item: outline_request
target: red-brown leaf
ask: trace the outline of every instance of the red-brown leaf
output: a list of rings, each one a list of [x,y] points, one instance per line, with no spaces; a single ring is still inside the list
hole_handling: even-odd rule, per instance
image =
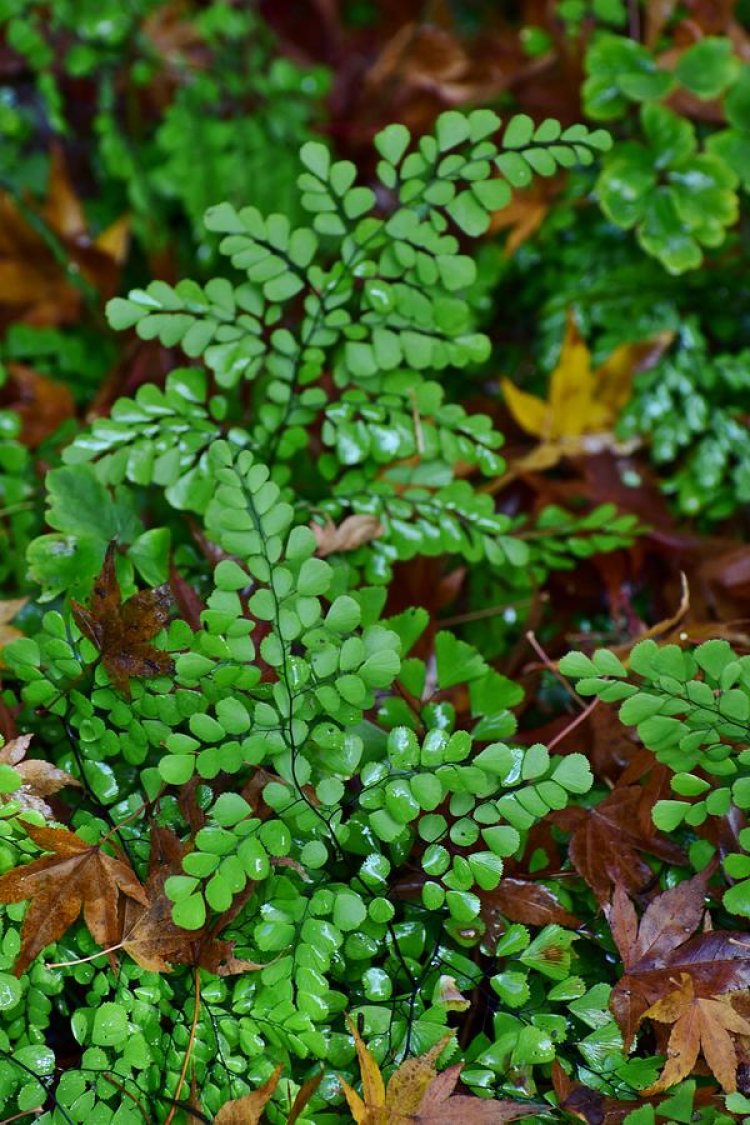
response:
[[[13,869],[0,878],[0,902],[11,903],[30,900],[21,930],[21,948],[14,967],[15,975],[20,976],[42,950],[59,939],[81,914],[92,936],[99,945],[108,948],[119,943],[123,898],[146,905],[147,893],[126,861],[108,855],[97,845],[90,845],[66,829],[39,827],[29,823],[24,825],[28,834],[39,847],[54,854]]]
[[[113,684],[126,698],[130,698],[130,679],[134,677],[152,677],[173,671],[173,662],[168,653],[155,648],[150,642],[167,622],[171,598],[166,586],[138,593],[123,603],[115,569],[116,545],[113,541],[108,545],[102,569],[95,583],[88,608],[75,601],[71,603],[74,618],[81,631],[101,652],[103,664]]]

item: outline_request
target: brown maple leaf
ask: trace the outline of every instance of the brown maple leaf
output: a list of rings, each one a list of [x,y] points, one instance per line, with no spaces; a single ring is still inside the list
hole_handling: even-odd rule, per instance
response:
[[[632,894],[640,893],[653,877],[653,871],[639,853],[645,852],[670,863],[685,864],[686,857],[680,848],[658,832],[651,821],[650,810],[657,797],[639,785],[627,785],[615,789],[599,804],[590,809],[572,808],[553,814],[551,818],[558,825],[573,833],[569,847],[570,858],[575,868],[592,889],[601,905],[609,902],[614,884],[621,884]]]
[[[312,523],[311,527],[317,542],[316,554],[320,557],[325,557],[333,553],[351,551],[381,535],[384,530],[377,517],[369,515],[353,515],[346,517],[338,527],[329,517],[324,524]]]
[[[66,829],[23,823],[28,835],[41,849],[55,853],[11,870],[0,878],[0,903],[12,903],[30,900],[21,930],[21,948],[14,967],[15,975],[19,977],[41,951],[58,940],[73,924],[82,912],[85,923],[95,941],[107,950],[120,941],[122,896],[147,905],[146,892],[130,867],[124,860],[107,855],[99,845],[91,845]]]
[[[482,918],[487,926],[489,935],[493,939],[497,939],[504,930],[503,919],[528,925],[545,925],[553,923],[574,929],[578,928],[580,921],[565,908],[553,890],[540,882],[505,876],[498,887],[491,891],[480,892]]]
[[[220,976],[259,970],[263,965],[234,957],[234,942],[220,939],[216,936],[226,926],[247,897],[239,896],[230,912],[221,915],[211,927],[190,931],[175,925],[172,919],[172,904],[163,891],[168,876],[182,873],[182,860],[190,848],[168,829],[153,827],[151,831],[151,852],[145,902],[129,901],[125,902],[121,947],[142,967],[155,972],[169,972],[174,965],[189,965],[203,968]]]
[[[700,1052],[726,1093],[736,1092],[737,1055],[730,1032],[750,1036],[750,1024],[732,1007],[730,995],[711,998],[696,997],[692,978],[689,973],[681,973],[679,987],[644,1012],[644,1017],[661,1022],[674,1024],[669,1038],[666,1064],[660,1078],[644,1094],[649,1095],[660,1093],[691,1075]]]
[[[26,754],[33,735],[26,734],[13,739],[0,749],[0,764],[9,765],[21,776],[22,784],[20,788],[12,792],[0,795],[0,802],[14,801],[19,803],[22,809],[34,810],[51,819],[53,815],[52,810],[44,799],[68,785],[80,787],[80,782],[65,771],[44,760],[36,759],[26,759]]]
[[[704,915],[709,869],[657,896],[646,909],[639,923],[634,907],[622,886],[617,887],[606,913],[612,933],[624,963],[625,973],[612,990],[610,1008],[622,1031],[627,1049],[645,1012],[672,989],[675,976],[683,972],[689,973],[697,994],[702,997],[709,997],[749,987],[750,983],[750,946],[745,935],[739,932],[710,930],[695,933]]]
[[[214,1119],[215,1125],[259,1125],[266,1105],[272,1096],[277,1086],[283,1068],[279,1064],[265,1084],[254,1091],[239,1098],[228,1102],[223,1105]]]
[[[116,543],[112,542],[108,545],[101,573],[95,581],[89,607],[71,600],[73,617],[80,630],[100,651],[103,663],[114,687],[130,699],[130,678],[135,677],[151,677],[171,673],[174,666],[170,656],[149,643],[167,622],[171,597],[167,586],[139,592],[123,603],[115,569]]]
[[[453,1093],[463,1065],[459,1063],[438,1074],[434,1065],[452,1036],[448,1035],[422,1056],[405,1060],[390,1078],[387,1089],[379,1067],[352,1021],[348,1020],[348,1025],[355,1042],[363,1089],[362,1097],[344,1080],[338,1077],[356,1125],[410,1125],[414,1123],[453,1125],[458,1121],[471,1125],[493,1125],[516,1120],[540,1111],[542,1107],[510,1101],[493,1101]]]

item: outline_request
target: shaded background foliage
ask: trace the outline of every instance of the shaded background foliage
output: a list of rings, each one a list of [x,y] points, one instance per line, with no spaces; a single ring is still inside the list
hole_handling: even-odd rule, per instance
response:
[[[750,909],[747,499],[750,494],[745,244],[750,124],[750,13],[745,3],[578,1],[516,3],[331,0],[266,4],[0,0],[0,564],[2,665],[0,803],[0,1109],[46,1121],[298,1120],[441,1120],[413,1103],[380,1101],[377,1073],[432,1050],[419,1079],[458,1061],[467,1120],[728,1121],[749,1113],[746,924]],[[408,156],[405,130],[438,137]]]

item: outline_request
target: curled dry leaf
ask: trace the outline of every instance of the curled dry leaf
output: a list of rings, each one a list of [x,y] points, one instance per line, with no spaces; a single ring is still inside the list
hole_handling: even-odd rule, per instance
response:
[[[128,864],[124,860],[110,856],[98,845],[91,845],[66,829],[46,827],[25,823],[27,834],[40,848],[53,854],[16,868],[0,877],[0,903],[12,903],[30,900],[21,931],[21,948],[14,967],[15,976],[20,976],[42,950],[58,940],[83,913],[85,923],[95,941],[106,949],[118,944],[120,937],[122,899],[128,898],[147,906],[147,893]]]
[[[116,545],[113,541],[108,545],[102,569],[95,582],[89,606],[71,601],[73,616],[82,633],[99,649],[104,666],[113,684],[126,698],[130,699],[130,678],[135,677],[152,677],[173,671],[173,662],[168,653],[157,649],[149,642],[167,623],[171,597],[167,586],[140,592],[123,603],[115,569]]]
[[[463,995],[454,977],[442,973],[438,981],[433,998],[433,1002],[441,1005],[448,1011],[467,1011],[471,1005],[470,1000]]]
[[[10,741],[0,750],[0,764],[11,766],[21,776],[22,784],[20,788],[12,792],[0,795],[0,801],[11,801],[18,802],[22,809],[34,810],[51,819],[54,813],[44,799],[68,785],[80,787],[80,782],[65,771],[44,760],[25,758],[33,736],[26,733]]]
[[[382,535],[384,529],[376,517],[369,515],[353,515],[346,517],[338,527],[329,519],[322,525],[313,522],[311,526],[317,542],[317,555],[322,558],[334,553],[351,551]]]

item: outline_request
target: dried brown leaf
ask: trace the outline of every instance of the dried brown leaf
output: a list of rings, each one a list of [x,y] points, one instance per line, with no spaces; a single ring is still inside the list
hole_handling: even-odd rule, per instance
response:
[[[351,551],[382,535],[384,528],[375,516],[365,515],[352,515],[347,517],[337,527],[329,518],[324,525],[313,522],[311,526],[317,542],[316,554],[322,558],[334,553]]]
[[[463,1064],[457,1064],[438,1074],[435,1064],[452,1036],[448,1035],[422,1056],[405,1060],[392,1076],[386,1089],[379,1067],[361,1038],[355,1025],[349,1019],[348,1024],[355,1041],[363,1088],[362,1097],[343,1079],[339,1079],[350,1110],[357,1125],[401,1125],[439,1123],[446,1125],[459,1121],[472,1125],[497,1125],[530,1115],[542,1107],[510,1101],[491,1101],[475,1097],[453,1094]]]
[[[652,871],[640,853],[645,852],[673,863],[685,863],[685,855],[679,847],[656,830],[649,817],[643,815],[644,805],[652,807],[656,797],[638,784],[618,787],[599,804],[589,809],[571,808],[552,815],[552,821],[573,832],[569,847],[571,862],[593,891],[601,904],[609,903],[614,885],[620,883],[633,895],[640,893],[652,878]]]
[[[8,363],[7,370],[10,378],[3,389],[3,399],[9,407],[17,412],[21,420],[21,441],[30,448],[35,448],[64,422],[75,415],[75,404],[73,396],[67,385],[55,381],[25,365],[17,363]]]
[[[708,929],[695,933],[704,914],[705,898],[709,869],[657,896],[647,907],[633,941],[632,906],[622,891],[616,894],[607,910],[610,925],[624,961],[626,972],[611,991],[610,1007],[622,1031],[627,1049],[644,1012],[673,989],[675,977],[684,972],[690,975],[697,995],[704,998],[747,988],[750,983],[750,945],[741,933]]]
[[[113,295],[117,287],[120,266],[126,253],[129,234],[129,221],[123,217],[94,239],[88,232],[82,207],[70,180],[61,147],[53,146],[50,156],[50,168],[46,201],[36,212],[50,235],[46,239],[25,217],[26,206],[6,193],[0,193],[0,306],[11,310],[14,316],[38,324],[62,324],[77,320],[81,309],[82,291],[73,279],[82,277],[104,296]],[[51,242],[59,244],[57,252],[52,249]]]
[[[696,997],[692,977],[687,973],[681,973],[679,987],[643,1013],[646,1018],[674,1025],[669,1038],[666,1064],[660,1078],[644,1094],[649,1095],[660,1093],[691,1075],[701,1052],[726,1094],[736,1091],[737,1058],[734,1043],[729,1032],[750,1036],[750,1025],[732,1006],[731,997],[725,996],[710,998]]]
[[[74,619],[84,635],[99,649],[104,666],[113,684],[126,698],[130,699],[130,679],[134,677],[152,677],[173,671],[173,662],[168,653],[157,649],[149,642],[166,625],[171,599],[167,586],[140,592],[123,603],[115,570],[116,544],[112,542],[108,545],[102,569],[95,583],[88,607],[74,601],[71,602]]]
[[[0,795],[0,801],[14,801],[19,803],[21,808],[37,811],[47,818],[52,818],[52,810],[44,799],[68,785],[80,787],[80,782],[65,771],[44,760],[34,759],[26,759],[26,754],[32,739],[32,735],[26,734],[9,741],[0,750],[0,764],[10,765],[22,777],[22,785],[18,790]]]
[[[151,852],[145,902],[125,902],[121,948],[139,964],[150,971],[166,973],[175,965],[189,965],[202,968],[221,976],[260,970],[264,965],[234,957],[234,942],[220,939],[215,935],[230,921],[228,914],[221,916],[212,928],[190,931],[175,925],[172,919],[172,904],[163,891],[168,876],[182,873],[182,859],[190,848],[168,829],[153,827],[151,831]]]
[[[266,1105],[270,1100],[277,1086],[283,1067],[279,1065],[265,1084],[255,1091],[226,1103],[221,1108],[214,1119],[215,1125],[259,1125]]]
[[[14,869],[0,877],[0,902],[9,903],[30,900],[21,931],[21,947],[13,972],[19,977],[41,951],[59,939],[81,914],[94,940],[106,949],[119,943],[123,897],[146,905],[148,901],[146,891],[126,862],[105,853],[100,846],[87,844],[78,836],[62,828],[41,827],[28,823],[24,828],[39,848],[55,853]]]

